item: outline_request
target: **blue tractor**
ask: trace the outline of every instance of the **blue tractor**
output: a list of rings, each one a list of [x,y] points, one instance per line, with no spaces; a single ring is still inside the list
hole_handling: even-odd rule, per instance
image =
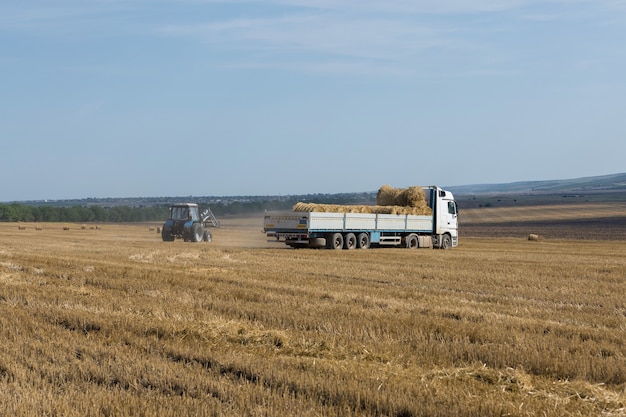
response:
[[[181,203],[172,205],[169,209],[169,216],[163,225],[161,233],[163,241],[173,241],[177,238],[182,238],[186,242],[198,242],[202,241],[209,242],[212,240],[212,234],[208,227],[219,227],[219,223],[213,214],[208,208],[200,214],[198,204],[192,203]]]

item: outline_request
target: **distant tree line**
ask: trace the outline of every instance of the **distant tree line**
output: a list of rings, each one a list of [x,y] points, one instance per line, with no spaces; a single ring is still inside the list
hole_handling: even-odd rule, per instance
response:
[[[41,206],[35,207],[16,203],[11,204],[0,204],[0,221],[5,222],[14,222],[18,221],[23,222],[130,222],[151,221],[164,219],[167,215],[167,208],[161,207],[138,207],[120,206],[105,208],[98,206],[73,206],[65,207]]]
[[[50,204],[39,205],[18,203],[0,203],[0,222],[134,222],[161,221],[167,219],[170,202],[162,201],[147,205],[145,201],[136,205],[112,204],[107,199],[102,205],[94,201],[87,203],[77,204],[57,202]],[[204,203],[199,202],[200,212],[209,207],[216,217],[260,213],[267,211],[290,210],[297,201],[306,201],[329,204],[375,204],[375,197],[367,193],[353,194],[323,194],[274,198],[251,198],[240,201],[234,200],[219,202]]]
[[[39,206],[33,206],[16,203],[6,204],[0,203],[0,222],[78,222],[82,223],[91,222],[131,222],[162,221],[168,217],[168,206],[151,206],[137,207],[123,206],[103,207],[95,205],[87,206],[70,206],[64,207],[43,205]],[[222,203],[200,206],[202,212],[206,207],[210,207],[213,213],[218,217],[228,215],[241,215],[274,210],[288,210],[296,203],[293,201],[255,201],[251,202],[235,202],[226,204]]]

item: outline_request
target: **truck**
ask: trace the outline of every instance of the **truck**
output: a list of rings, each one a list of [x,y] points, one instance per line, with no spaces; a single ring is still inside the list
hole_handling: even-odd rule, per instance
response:
[[[318,212],[314,211],[300,212],[269,212],[265,214],[263,231],[274,241],[283,242],[287,245],[294,248],[359,249],[382,246],[414,248],[430,248],[449,249],[458,245],[458,209],[452,193],[437,186],[423,187],[426,203],[430,209],[431,215],[358,213],[344,212]]]
[[[208,207],[201,214],[197,203],[180,203],[169,206],[169,215],[162,228],[161,232],[163,241],[168,242],[174,241],[177,238],[181,238],[186,242],[199,242],[203,241],[208,242],[212,242],[212,234],[208,227],[219,227],[219,222]]]

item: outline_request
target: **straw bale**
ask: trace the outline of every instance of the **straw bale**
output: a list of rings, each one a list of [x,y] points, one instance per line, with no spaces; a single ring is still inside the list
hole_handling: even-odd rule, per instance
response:
[[[415,186],[409,187],[405,189],[395,188],[385,184],[386,185],[381,186],[377,194],[377,205],[384,206],[399,206],[416,207],[424,209],[427,205],[423,188]]]
[[[422,205],[426,205],[425,196],[423,188],[415,186],[411,186],[401,192],[402,195],[405,201],[402,205],[414,207],[419,207]]]
[[[377,195],[377,205],[384,206],[391,206],[396,205],[396,201],[400,190],[389,185],[385,184],[379,188]]]

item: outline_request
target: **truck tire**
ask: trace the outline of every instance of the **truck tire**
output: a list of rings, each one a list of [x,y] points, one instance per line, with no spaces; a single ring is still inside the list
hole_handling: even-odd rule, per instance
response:
[[[330,249],[335,249],[335,250],[344,248],[343,247],[344,241],[343,237],[341,233],[334,233],[329,235],[327,238],[327,248]]]
[[[201,242],[203,239],[204,228],[203,227],[200,223],[193,223],[191,227],[190,235],[189,237],[191,242]]]
[[[405,238],[406,248],[412,249],[414,248],[418,248],[419,244],[419,240],[417,235],[415,234],[410,234]]]
[[[212,240],[212,234],[209,230],[205,228],[203,234],[203,241],[206,242],[211,242]]]
[[[356,236],[352,233],[347,233],[344,237],[344,246],[343,244],[344,249],[351,250],[356,248],[357,246],[357,241]]]
[[[441,243],[440,248],[446,250],[451,248],[452,244],[451,238],[450,235],[446,234],[441,237]]]
[[[166,242],[170,242],[175,240],[175,238],[171,233],[171,229],[170,227],[166,227],[164,226],[161,232],[162,238],[162,240]]]
[[[368,233],[360,233],[357,237],[357,248],[362,249],[368,249],[370,245],[370,239]]]

